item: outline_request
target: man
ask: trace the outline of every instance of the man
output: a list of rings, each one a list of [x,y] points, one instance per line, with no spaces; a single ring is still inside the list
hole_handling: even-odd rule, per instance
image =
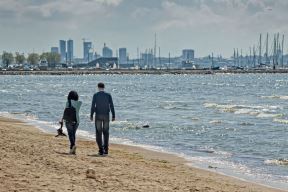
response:
[[[108,155],[109,145],[109,119],[110,121],[109,114],[111,110],[112,116],[112,121],[115,121],[115,114],[112,96],[104,91],[105,86],[103,83],[99,83],[98,86],[98,93],[94,94],[92,103],[90,116],[90,120],[93,121],[93,116],[95,112],[95,120],[96,136],[96,140],[99,150],[99,155]],[[102,133],[103,135],[104,142],[102,142]]]

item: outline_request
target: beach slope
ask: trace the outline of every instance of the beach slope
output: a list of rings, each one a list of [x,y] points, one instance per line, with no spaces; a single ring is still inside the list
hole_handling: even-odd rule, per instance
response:
[[[15,191],[75,191],[79,192],[86,191],[136,191],[150,192],[157,191],[187,191],[192,192],[197,191],[210,192],[208,191],[243,192],[256,192],[281,191],[242,181],[215,173],[186,166],[183,159],[170,155],[150,151],[139,148],[119,145],[111,145],[111,155],[104,157],[97,157],[96,143],[92,141],[80,140],[77,141],[77,155],[68,155],[68,141],[66,137],[56,138],[52,135],[43,133],[39,130],[22,122],[10,119],[0,117],[0,192]],[[96,171],[95,178],[86,178],[86,171],[89,167]]]

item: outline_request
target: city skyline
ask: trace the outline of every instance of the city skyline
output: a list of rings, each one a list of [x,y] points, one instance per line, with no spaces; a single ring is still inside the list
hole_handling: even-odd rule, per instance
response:
[[[288,26],[286,25],[288,2],[279,0],[274,1],[268,0],[239,0],[229,1],[225,0],[179,1],[174,0],[144,1],[137,0],[133,1],[125,0],[66,0],[50,1],[44,0],[40,2],[33,0],[1,0],[0,5],[0,22],[1,26],[0,37],[0,51],[21,52],[49,52],[51,47],[57,46],[59,39],[74,39],[74,57],[83,57],[82,38],[92,42],[96,51],[100,54],[104,43],[108,44],[113,51],[122,47],[126,47],[130,57],[137,57],[137,47],[141,52],[154,47],[154,34],[157,33],[157,45],[161,47],[161,55],[167,56],[170,51],[172,56],[181,55],[182,49],[195,49],[195,57],[207,56],[213,52],[217,55],[221,54],[226,57],[232,56],[234,48],[243,49],[246,53],[251,45],[256,44],[260,33],[275,33],[288,34]],[[285,43],[285,52],[287,52],[287,43]]]

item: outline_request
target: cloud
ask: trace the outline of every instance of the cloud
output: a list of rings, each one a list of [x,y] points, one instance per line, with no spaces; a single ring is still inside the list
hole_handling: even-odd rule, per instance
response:
[[[32,22],[43,19],[46,20],[52,19],[51,20],[65,21],[80,18],[78,17],[83,17],[83,19],[87,19],[92,18],[96,16],[100,16],[104,17],[110,14],[110,10],[118,6],[123,0],[44,0],[40,1],[30,0],[0,0],[0,12],[5,12],[12,22],[14,18],[19,23],[23,22],[32,21]],[[3,17],[0,22],[8,18],[3,19]]]
[[[157,26],[158,30],[165,30],[171,28],[180,28],[178,27],[185,28],[194,28],[202,26],[207,26],[209,25],[222,23],[227,21],[225,17],[218,15],[211,9],[206,4],[202,4],[201,3],[199,7],[189,7],[182,5],[177,4],[174,2],[163,2],[162,7],[162,12],[163,14],[162,19]]]
[[[154,26],[156,30],[168,30],[177,28],[188,29],[193,29],[205,27],[208,28],[215,27],[215,29],[224,29],[233,32],[238,30],[245,31],[250,31],[269,30],[269,26],[273,26],[287,31],[288,26],[283,22],[288,19],[287,16],[288,2],[279,0],[274,1],[268,0],[201,0],[199,1],[194,1],[194,4],[189,6],[189,4],[178,1],[163,1],[161,7],[161,16],[159,20]],[[149,11],[145,10],[148,14]]]
[[[0,40],[2,49],[17,47],[20,49],[20,44],[24,44],[21,49],[25,49],[26,42],[31,43],[33,47],[42,50],[49,44],[57,42],[59,38],[74,38],[81,42],[82,37],[93,39],[99,44],[105,41],[111,45],[121,47],[126,45],[132,47],[139,46],[146,47],[153,46],[153,35],[156,31],[159,35],[159,44],[163,45],[160,51],[166,52],[174,50],[179,50],[183,47],[199,49],[202,54],[207,51],[207,47],[211,47],[210,51],[217,49],[221,43],[221,51],[228,53],[236,46],[248,47],[256,41],[257,41],[259,33],[274,32],[288,33],[287,19],[288,1],[284,0],[0,0],[0,17],[1,33]],[[19,38],[12,42],[7,40],[12,38]],[[204,41],[210,42],[209,46],[203,44]],[[178,42],[170,41],[176,38]],[[82,55],[82,50],[78,52]]]

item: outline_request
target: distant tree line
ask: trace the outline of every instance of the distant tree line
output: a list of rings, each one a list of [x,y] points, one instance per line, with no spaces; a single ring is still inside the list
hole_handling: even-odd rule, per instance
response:
[[[3,63],[5,67],[7,67],[12,64],[24,64],[27,62],[28,64],[35,65],[39,64],[40,59],[43,60],[47,60],[48,64],[55,64],[60,63],[61,59],[61,58],[60,54],[56,53],[47,52],[43,53],[40,55],[36,53],[29,53],[27,59],[24,54],[21,54],[17,52],[15,54],[7,52],[4,51],[2,55],[2,63]]]

